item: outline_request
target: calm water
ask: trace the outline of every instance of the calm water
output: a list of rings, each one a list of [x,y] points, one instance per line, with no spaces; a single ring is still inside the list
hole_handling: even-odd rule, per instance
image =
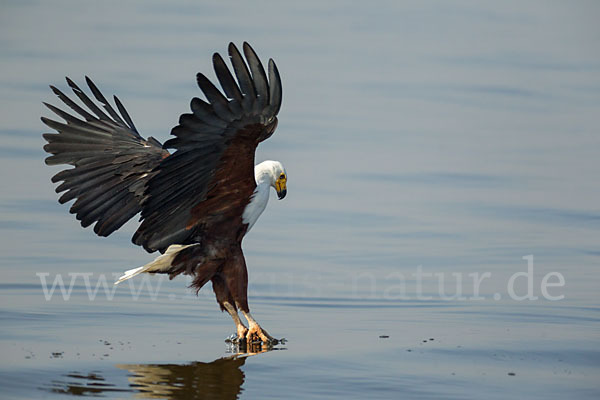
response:
[[[112,398],[490,398],[600,398],[600,303],[598,293],[600,211],[598,111],[600,107],[599,3],[595,2],[556,3],[544,2],[383,2],[370,6],[335,2],[286,5],[276,2],[255,2],[233,6],[154,2],[3,2],[0,6],[0,167],[3,187],[0,197],[0,300],[0,397],[15,399],[97,396]],[[250,274],[250,303],[255,317],[275,336],[288,338],[288,342],[262,354],[238,354],[223,341],[234,329],[228,315],[220,313],[209,287],[197,297],[186,288],[189,280],[151,277],[104,290],[102,284],[121,272],[153,258],[129,242],[135,223],[105,240],[82,228],[57,201],[49,178],[58,170],[44,166],[41,115],[49,115],[40,101],[56,102],[47,85],[63,87],[65,74],[80,82],[87,73],[106,94],[118,93],[142,134],[164,140],[195,94],[195,72],[211,72],[210,55],[244,39],[251,42],[262,58],[275,57],[284,80],[284,101],[277,133],[259,148],[257,160],[277,159],[285,163],[289,176],[288,198],[272,202],[244,243]],[[57,276],[64,280],[66,301],[58,285],[52,294],[43,291],[42,279],[51,287]]]

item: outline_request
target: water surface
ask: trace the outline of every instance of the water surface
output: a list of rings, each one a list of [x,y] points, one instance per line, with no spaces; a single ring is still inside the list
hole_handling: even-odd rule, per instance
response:
[[[595,2],[560,3],[382,2],[372,5],[350,5],[344,2],[216,4],[144,2],[32,2],[3,2],[0,15],[0,121],[1,218],[0,387],[7,398],[70,398],[74,396],[101,396],[109,398],[541,398],[598,398],[600,319],[598,283],[600,216],[598,109],[600,105],[599,7]],[[259,148],[256,160],[277,159],[284,163],[289,175],[288,198],[272,202],[244,243],[250,278],[250,303],[254,316],[275,336],[288,338],[288,343],[258,354],[238,353],[223,341],[234,329],[229,317],[219,311],[209,286],[194,296],[187,279],[141,278],[112,290],[113,276],[153,258],[130,243],[134,221],[107,239],[82,229],[57,201],[49,178],[59,170],[44,165],[41,115],[50,115],[40,101],[57,103],[47,84],[66,89],[65,74],[80,82],[88,74],[106,94],[118,94],[142,134],[164,141],[193,96],[200,95],[193,79],[197,71],[211,72],[210,54],[249,40],[262,58],[275,57],[284,81],[284,101],[277,133]],[[42,278],[51,286],[60,275],[67,291],[43,292]],[[525,277],[515,278],[512,296],[508,284],[515,273],[527,273],[531,261],[531,294]]]

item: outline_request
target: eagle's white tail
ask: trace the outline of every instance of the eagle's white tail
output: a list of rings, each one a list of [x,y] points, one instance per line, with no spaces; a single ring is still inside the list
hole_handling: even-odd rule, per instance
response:
[[[125,271],[123,275],[114,283],[116,285],[139,274],[143,272],[147,265],[144,266]]]
[[[151,262],[143,266],[125,271],[123,275],[114,283],[116,285],[135,276],[146,272],[151,273],[168,271],[171,267],[171,263],[179,251],[191,246],[195,246],[199,244],[191,244],[189,245],[173,245],[169,246],[165,253],[161,255]]]

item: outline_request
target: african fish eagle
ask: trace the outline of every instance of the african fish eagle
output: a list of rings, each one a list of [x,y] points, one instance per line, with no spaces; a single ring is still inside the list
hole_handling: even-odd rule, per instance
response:
[[[152,137],[143,139],[120,100],[115,96],[116,111],[88,77],[86,81],[97,103],[92,100],[70,79],[66,78],[68,84],[87,110],[72,100],[54,86],[49,86],[60,100],[78,115],[68,113],[50,104],[43,104],[65,121],[60,122],[44,117],[41,121],[59,133],[46,133],[44,150],[52,155],[45,159],[47,165],[67,164],[73,166],[54,175],[52,181],[61,183],[56,189],[61,204],[76,199],[70,209],[84,228],[94,224],[94,232],[100,236],[109,236],[139,212],[141,223],[131,240],[149,252],[163,253],[147,265],[125,272],[117,283],[141,273],[163,273],[172,278],[180,274],[193,275],[192,287],[198,291],[210,280],[221,310],[228,312],[236,323],[238,340],[247,343],[271,343],[276,342],[251,316],[247,299],[248,274],[241,245],[243,239],[267,205],[270,187],[274,187],[280,200],[286,196],[287,173],[279,161],[266,161],[254,166],[256,145],[272,136],[276,128],[282,99],[281,79],[273,59],[268,62],[268,76],[255,52],[247,42],[243,44],[244,58],[234,44],[230,42],[228,52],[233,69],[233,76],[220,54],[214,53],[212,61],[222,92],[202,73],[197,73],[197,83],[207,100],[196,98],[191,99],[191,113],[180,115],[179,124],[170,131],[174,137],[162,144]],[[238,309],[248,321],[248,327],[239,319]]]

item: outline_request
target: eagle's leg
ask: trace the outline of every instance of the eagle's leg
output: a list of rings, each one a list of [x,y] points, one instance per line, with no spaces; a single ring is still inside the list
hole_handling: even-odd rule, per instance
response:
[[[222,311],[227,311],[230,315],[236,325],[238,341],[245,341],[248,331],[248,329],[240,319],[235,303],[227,286],[224,281],[219,275],[215,275],[211,280],[212,282],[213,290],[215,293],[217,301],[220,306]]]
[[[238,341],[242,341],[245,340],[248,332],[248,328],[244,325],[239,316],[236,308],[229,302],[225,301],[222,305],[231,316],[233,320],[236,325]]]
[[[277,344],[278,340],[270,336],[254,319],[251,315],[249,311],[245,311],[242,307],[241,310],[245,318],[247,319],[249,328],[246,336],[246,340],[249,344],[257,342],[261,342],[265,344]]]
[[[275,344],[279,342],[272,337],[263,329],[259,325],[250,314],[247,298],[248,278],[247,270],[245,260],[240,246],[231,254],[230,260],[224,266],[222,270],[225,282],[225,286],[228,288],[230,295],[235,301],[235,308],[241,311],[248,322],[248,330],[246,334],[246,343],[249,345],[258,343],[271,344]]]

